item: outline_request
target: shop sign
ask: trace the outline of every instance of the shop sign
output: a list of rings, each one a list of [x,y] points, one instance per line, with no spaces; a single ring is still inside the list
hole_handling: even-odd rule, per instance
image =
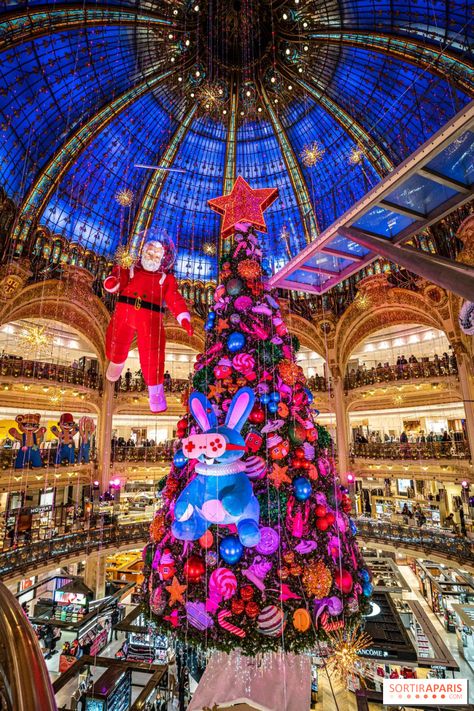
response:
[[[468,679],[454,679],[450,680],[438,679],[383,679],[383,705],[425,706],[468,705]]]
[[[52,511],[53,508],[52,505],[47,505],[45,506],[27,507],[21,509],[21,514],[33,514],[44,513]]]
[[[361,650],[359,653],[358,651],[359,656],[366,656],[380,658],[387,658],[390,656],[388,651],[380,649],[374,648],[369,648]]]

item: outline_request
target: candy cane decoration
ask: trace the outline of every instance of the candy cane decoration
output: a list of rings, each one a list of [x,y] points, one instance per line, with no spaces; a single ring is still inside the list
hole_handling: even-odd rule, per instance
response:
[[[334,622],[328,622],[328,616],[325,611],[321,617],[321,625],[326,632],[331,632],[340,629],[344,627],[344,621],[342,620],[332,621]]]
[[[231,616],[232,612],[229,610],[221,610],[218,614],[218,622],[221,627],[227,631],[241,638],[246,637],[246,631],[239,627],[234,625],[231,623],[226,621],[227,617]]]

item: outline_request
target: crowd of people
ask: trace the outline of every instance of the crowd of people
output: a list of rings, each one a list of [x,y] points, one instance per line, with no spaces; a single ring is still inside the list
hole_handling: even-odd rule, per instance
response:
[[[81,364],[78,360],[74,360],[70,365],[25,359],[21,356],[12,356],[3,352],[0,356],[0,375],[6,376],[32,378],[40,380],[48,380],[60,383],[64,382],[70,384],[81,385],[88,388],[101,390],[103,385],[103,380],[98,370],[96,361],[91,361],[87,369],[85,361]]]
[[[128,367],[124,374],[120,377],[115,386],[116,392],[144,392],[147,388],[141,368],[134,372]],[[187,379],[173,378],[168,370],[164,374],[164,379],[163,383],[165,392],[180,392],[188,384],[190,375]]]
[[[360,386],[413,378],[448,375],[454,375],[458,373],[456,357],[454,351],[450,353],[444,352],[441,357],[436,354],[431,358],[423,357],[418,360],[416,356],[410,355],[408,359],[403,355],[399,355],[395,364],[383,363],[379,362],[374,366],[368,368],[365,363],[347,372],[345,378],[345,386],[346,390],[355,388]]]
[[[463,431],[458,431],[442,429],[440,433],[436,433],[432,430],[427,434],[422,430],[410,432],[403,430],[400,434],[396,435],[384,433],[383,435],[378,431],[373,431],[366,435],[362,432],[356,432],[354,441],[358,444],[389,444],[393,443],[408,444],[421,444],[437,442],[449,443],[456,442],[463,442],[465,438]]]

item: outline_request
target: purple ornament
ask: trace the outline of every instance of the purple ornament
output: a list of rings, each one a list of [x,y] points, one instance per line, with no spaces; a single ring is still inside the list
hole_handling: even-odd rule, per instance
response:
[[[233,314],[232,313],[229,319],[232,324],[235,325],[239,323],[240,323],[241,319],[240,315],[236,313]]]
[[[311,540],[303,540],[294,548],[299,554],[304,555],[310,553],[314,550],[317,549],[318,545],[315,541]]]
[[[280,540],[278,532],[274,529],[270,527],[261,527],[260,530],[261,537],[259,542],[256,547],[256,551],[264,555],[271,555],[276,552],[279,546],[279,542]]]
[[[200,602],[187,602],[185,606],[187,618],[190,624],[191,624],[199,630],[204,630],[214,625],[213,621],[211,616],[206,611],[205,603]]]
[[[332,596],[327,599],[327,609],[328,613],[332,616],[337,616],[342,613],[343,607],[343,602],[338,596]]]

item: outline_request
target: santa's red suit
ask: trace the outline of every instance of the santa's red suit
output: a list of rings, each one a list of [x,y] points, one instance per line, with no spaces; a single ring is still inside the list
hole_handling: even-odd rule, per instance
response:
[[[167,307],[190,336],[193,332],[186,303],[178,290],[176,279],[172,274],[158,271],[149,271],[141,266],[134,266],[133,271],[116,266],[104,282],[105,291],[119,294],[117,303],[106,333],[106,355],[111,362],[106,377],[113,381],[119,378],[133,339],[136,334],[142,374],[151,394],[157,386],[162,386],[164,373],[165,347],[166,342],[163,321],[163,315]]]

